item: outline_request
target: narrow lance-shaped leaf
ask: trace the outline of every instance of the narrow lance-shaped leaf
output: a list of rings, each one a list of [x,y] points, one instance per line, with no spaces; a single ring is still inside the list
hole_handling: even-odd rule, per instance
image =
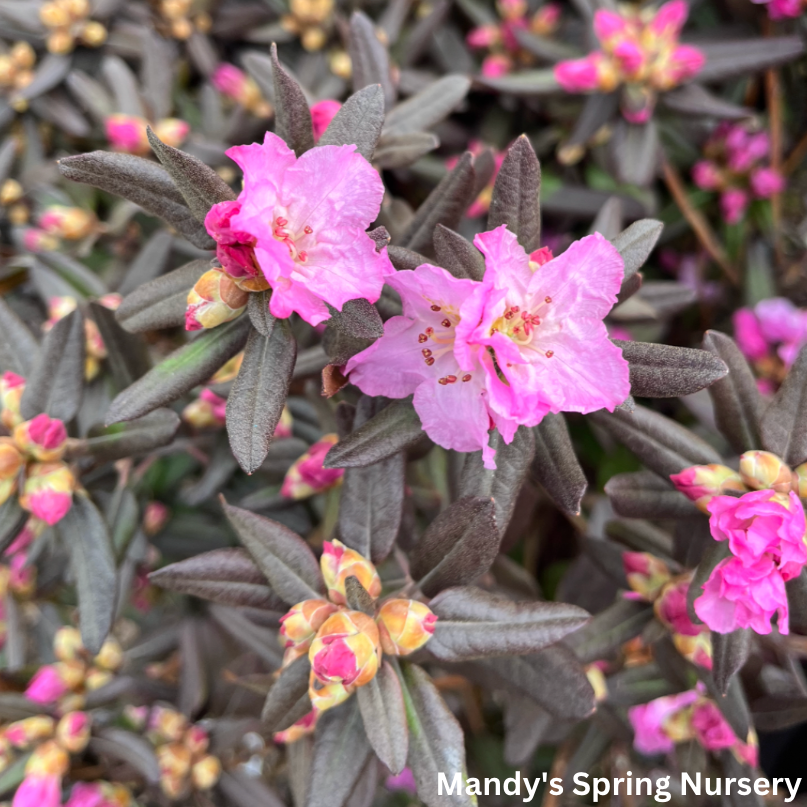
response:
[[[249,317],[242,316],[232,321],[207,331],[170,355],[158,365],[115,398],[107,414],[107,423],[135,419],[173,401],[209,379],[218,369],[241,350],[247,339],[250,328]]]
[[[296,341],[286,320],[275,320],[270,334],[266,337],[253,329],[247,341],[242,364],[227,401],[226,414],[226,425],[231,448],[242,469],[250,474],[259,468],[267,454],[284,407],[296,359]]]
[[[538,161],[531,144],[525,135],[521,135],[509,149],[495,180],[486,229],[491,230],[503,224],[514,233],[525,250],[530,253],[540,246],[541,225],[539,200],[541,175]]]
[[[381,133],[384,120],[384,94],[380,85],[369,85],[350,96],[332,120],[318,142],[318,146],[355,144],[358,152],[370,162],[372,158]]]
[[[807,460],[807,345],[801,349],[795,362],[773,400],[765,411],[761,421],[760,432],[763,448],[779,456],[793,468]]]
[[[151,362],[145,345],[142,340],[137,339],[123,329],[117,321],[114,312],[99,303],[91,302],[90,311],[102,337],[107,353],[107,359],[118,389],[126,388],[151,369]]]
[[[271,52],[275,98],[275,122],[276,132],[299,157],[314,146],[312,122],[310,110],[304,94],[298,83],[293,79],[281,65],[278,59],[276,44],[272,44]]]
[[[30,515],[20,507],[17,496],[11,495],[4,503],[0,504],[0,552],[4,552],[11,544],[18,535]]]
[[[352,66],[353,88],[355,93],[370,85],[380,85],[383,91],[386,109],[390,109],[395,100],[396,92],[392,81],[388,51],[377,36],[373,22],[362,11],[354,11],[350,19],[348,39],[348,48]]]
[[[429,129],[447,117],[464,99],[469,91],[471,82],[467,77],[458,75],[447,75],[428,85],[422,90],[398,105],[388,113],[384,127],[384,134],[409,134]]]
[[[0,297],[0,371],[12,371],[24,377],[28,375],[37,360],[39,351],[38,343],[27,327],[2,297]]]
[[[697,74],[697,81],[703,83],[708,83],[764,70],[790,61],[800,56],[804,51],[804,43],[799,36],[778,37],[701,43],[697,47],[706,55],[706,63]]]
[[[703,347],[720,358],[729,369],[728,375],[709,386],[709,393],[714,404],[715,418],[718,427],[729,442],[734,450],[740,453],[758,448],[761,444],[759,433],[759,425],[763,407],[763,402],[752,371],[736,344],[731,338],[717,331],[709,330],[704,336]]]
[[[540,424],[532,429],[535,442],[535,458],[532,464],[532,473],[553,501],[562,511],[574,515],[579,514],[581,501],[587,486],[587,482],[572,445],[565,419],[561,414],[546,414]]]
[[[346,364],[351,357],[366,348],[383,334],[383,323],[376,307],[363,297],[344,302],[341,312],[333,308],[324,333],[322,344],[332,363],[339,366]]]
[[[406,765],[408,750],[408,730],[402,690],[400,682],[389,662],[384,661],[377,674],[368,684],[358,689],[356,694],[366,733],[372,748],[378,757],[394,775],[399,774]]]
[[[164,567],[150,574],[149,579],[153,584],[165,589],[197,597],[233,607],[245,607],[278,611],[286,610],[283,601],[271,590],[264,576],[244,549],[226,548],[203,553]]]
[[[288,727],[292,710],[297,711],[297,705],[302,699],[307,699],[311,667],[308,657],[304,655],[293,662],[282,670],[277,680],[270,690],[265,701],[261,717],[268,731],[278,731]]]
[[[28,379],[21,401],[21,413],[24,419],[29,419],[43,412],[67,422],[75,416],[80,407],[84,383],[85,361],[85,339],[84,320],[80,310],[75,310],[55,324],[43,341],[39,357]]]
[[[191,211],[198,221],[203,222],[211,207],[219,202],[236,199],[236,194],[213,169],[191,155],[163,143],[151,129],[147,127],[147,136],[152,149],[173,179]]]
[[[302,538],[283,525],[229,504],[221,496],[223,509],[228,520],[238,535],[240,540],[268,580],[271,587],[285,602],[292,604],[321,596],[324,586],[318,563],[312,551]]]
[[[408,167],[424,155],[435,149],[439,146],[439,140],[434,134],[423,132],[413,132],[408,134],[396,135],[385,135],[379,142],[374,154],[373,163],[380,169],[391,169]]]
[[[435,626],[435,631],[427,646],[428,651],[443,661],[456,661],[498,655],[520,655],[533,653],[555,642],[581,627],[589,618],[589,614],[577,606],[554,602],[517,603],[479,589],[458,587],[444,590],[428,604],[439,618]]]
[[[616,513],[624,518],[639,519],[676,519],[697,517],[700,513],[693,502],[680,492],[672,488],[671,484],[656,474],[648,471],[642,471],[633,473],[617,474],[606,483],[605,490]]]
[[[477,281],[482,281],[485,270],[485,263],[481,254],[474,245],[462,236],[442,224],[438,224],[434,232],[433,239],[438,264],[456,277],[461,279],[465,278]]]
[[[79,609],[79,625],[84,646],[93,655],[98,653],[111,627],[114,611],[117,582],[114,555],[106,524],[99,511],[86,495],[78,494],[73,497],[73,505],[58,524],[58,531],[70,554],[72,571],[75,578]]]
[[[643,219],[633,223],[612,240],[613,244],[623,258],[625,280],[635,273],[643,266],[656,244],[663,230],[663,223],[652,219]]]
[[[573,649],[580,660],[586,664],[606,656],[614,650],[641,633],[647,624],[653,617],[653,607],[646,603],[619,598],[615,603],[596,615],[582,628],[566,637],[564,643]]]
[[[631,391],[633,396],[662,398],[688,395],[707,387],[727,375],[729,369],[719,357],[707,351],[652,343],[612,340],[622,351],[623,358],[629,362]]]
[[[718,692],[724,696],[727,692],[731,679],[744,665],[748,659],[751,648],[751,638],[749,630],[738,629],[728,634],[711,633],[712,653],[713,666],[712,673]]]

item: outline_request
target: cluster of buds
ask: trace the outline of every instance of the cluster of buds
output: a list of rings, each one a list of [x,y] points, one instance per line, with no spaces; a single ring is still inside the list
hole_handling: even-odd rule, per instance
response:
[[[763,451],[748,451],[740,457],[739,474],[722,465],[694,466],[670,477],[676,487],[710,515],[710,531],[715,540],[728,542],[730,555],[715,567],[694,605],[697,616],[715,632],[728,633],[740,628],[750,628],[760,634],[770,634],[772,617],[778,613],[778,629],[781,634],[788,633],[788,605],[785,583],[798,576],[807,562],[807,521],[800,497],[807,495],[807,462],[792,470],[776,455]],[[730,490],[736,495],[722,495]]]
[[[14,722],[5,726],[0,733],[0,767],[5,770],[22,754],[29,754],[24,768],[24,776],[15,794],[13,802],[13,807],[60,807],[62,782],[70,767],[70,755],[81,753],[86,747],[90,739],[91,719],[89,714],[79,711],[72,711],[65,714],[58,720],[48,715],[39,715]]]
[[[24,379],[8,371],[0,380],[0,397],[4,405],[0,418],[13,435],[9,437],[0,437],[0,504],[18,492],[20,505],[38,519],[52,525],[58,522],[72,507],[72,496],[77,487],[77,482],[70,468],[61,460],[67,447],[67,433],[63,423],[43,413],[28,421],[23,421],[19,413],[19,402],[24,384]]]
[[[748,360],[752,362],[759,375],[758,384],[763,393],[771,393],[783,380],[796,358],[803,345],[807,343],[807,311],[798,308],[787,298],[769,298],[756,304],[753,309],[747,308],[738,309],[733,316],[735,338],[740,349]]]
[[[325,435],[315,443],[300,457],[294,462],[287,472],[281,487],[281,495],[291,500],[300,500],[333,488],[340,484],[344,473],[344,469],[329,469],[324,467],[324,460],[327,453],[338,441],[338,437],[334,432]]]
[[[194,32],[206,33],[211,29],[212,21],[207,12],[195,9],[193,0],[157,0],[156,5],[159,17],[158,26],[164,33],[173,38],[180,40],[188,40]]]
[[[33,596],[36,586],[36,567],[28,564],[28,549],[35,539],[45,529],[45,524],[41,520],[31,517],[27,521],[22,530],[3,553],[3,561],[0,565],[0,648],[6,641],[5,618],[5,600],[8,595],[17,600],[25,600]]]
[[[634,747],[643,754],[652,755],[672,752],[676,744],[695,740],[707,751],[730,750],[740,763],[756,766],[758,759],[758,744],[755,732],[752,727],[744,741],[739,739],[720,711],[715,702],[704,696],[699,688],[674,695],[661,697],[650,702],[632,707],[628,711],[628,716],[634,730]]]
[[[285,648],[283,668],[307,653],[311,664],[309,691],[313,711],[286,731],[275,736],[276,741],[290,742],[314,730],[318,714],[343,702],[358,688],[370,682],[378,671],[383,653],[393,656],[405,656],[424,646],[433,633],[437,618],[424,603],[407,599],[391,599],[375,604],[373,616],[349,608],[347,590],[349,578],[358,581],[374,602],[380,596],[382,585],[374,564],[338,541],[324,543],[321,568],[329,599],[307,600],[297,604],[281,619],[280,639]]]
[[[44,705],[54,705],[62,713],[83,708],[88,691],[96,690],[110,682],[123,663],[123,651],[117,640],[111,637],[106,640],[96,656],[91,656],[83,645],[79,631],[73,627],[63,626],[56,633],[53,647],[57,662],[40,667],[29,683],[24,695],[31,700]]]
[[[749,124],[722,122],[715,130],[703,147],[704,159],[695,164],[692,171],[693,180],[700,189],[719,192],[721,212],[726,223],[735,224],[741,220],[752,198],[767,199],[781,192],[785,186],[784,177],[769,165],[770,141],[767,132],[755,131]]]
[[[273,110],[271,104],[264,98],[256,82],[249,76],[237,67],[229,63],[222,63],[216,69],[211,78],[212,85],[222,94],[232,99],[239,105],[257,117],[262,118],[271,117]]]
[[[135,802],[130,790],[123,784],[100,780],[91,782],[79,782],[73,785],[69,798],[65,803],[63,807],[134,807]]]
[[[142,156],[149,154],[151,150],[147,134],[147,128],[151,128],[157,137],[167,145],[177,148],[183,143],[188,134],[190,127],[188,123],[178,118],[165,118],[153,123],[139,116],[120,114],[113,114],[105,119],[105,131],[107,139],[112,149],[116,151]]]
[[[488,182],[468,209],[467,214],[471,219],[488,214],[492,197],[494,183],[506,155],[506,150],[502,151],[494,151],[495,168]],[[481,140],[471,140],[467,149],[476,157],[481,155],[487,149]],[[460,160],[459,156],[454,156],[446,159],[446,168],[452,170]]]
[[[146,737],[155,747],[160,770],[160,784],[164,794],[172,800],[184,799],[195,791],[207,791],[217,783],[221,774],[221,764],[218,758],[208,752],[209,736],[200,725],[190,723],[183,714],[170,707],[157,705],[147,713],[130,711],[130,718],[146,727]]]
[[[593,92],[611,93],[622,87],[622,114],[631,123],[645,123],[652,114],[657,94],[671,89],[695,76],[705,64],[705,55],[695,47],[679,44],[679,36],[688,15],[688,6],[684,0],[670,0],[656,11],[646,8],[641,10],[625,9],[619,12],[600,9],[594,15],[594,31],[602,48],[584,58],[560,62],[554,67],[555,78],[564,90],[571,93]]]
[[[0,207],[10,223],[15,226],[22,226],[28,223],[30,218],[30,210],[24,199],[25,191],[21,183],[16,179],[8,177],[0,186]]]
[[[90,235],[98,229],[98,222],[93,212],[82,208],[63,205],[51,205],[44,209],[38,217],[38,226],[47,233],[65,240],[80,240]]]
[[[696,624],[690,619],[687,608],[687,595],[692,574],[674,575],[665,562],[648,553],[634,552],[624,552],[623,557],[623,567],[631,591],[625,594],[626,598],[652,603],[656,617],[670,632],[674,644],[679,653],[693,663],[708,670],[712,669],[712,648],[709,627]]]
[[[40,20],[48,30],[46,45],[49,52],[57,54],[71,53],[77,43],[89,47],[98,47],[106,41],[108,31],[101,23],[89,19],[91,8],[89,0],[50,0],[41,6],[39,13]]]
[[[0,91],[9,94],[11,106],[20,111],[25,111],[26,102],[22,100],[15,100],[14,94],[22,90],[30,84],[34,76],[33,69],[36,63],[36,53],[29,43],[22,41],[18,41],[8,50],[0,54]],[[4,206],[9,201],[3,201]]]
[[[552,35],[559,26],[561,11],[560,6],[554,2],[547,2],[530,16],[526,0],[499,0],[495,3],[502,22],[482,25],[470,31],[466,40],[468,45],[473,48],[489,50],[489,54],[484,58],[481,71],[485,77],[499,77],[512,71],[517,66],[530,65],[533,60],[531,54],[522,48],[517,37],[517,31],[523,31],[543,37]]]
[[[281,18],[281,26],[287,31],[299,37],[302,45],[307,51],[319,51],[325,46],[332,21],[334,8],[334,0],[290,0],[289,7],[290,13]]]

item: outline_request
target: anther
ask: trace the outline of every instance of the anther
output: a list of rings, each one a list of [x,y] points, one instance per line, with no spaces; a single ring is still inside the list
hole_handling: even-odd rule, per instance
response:
[[[448,384],[452,384],[456,382],[457,381],[457,377],[453,375],[449,375],[445,377]]]
[[[306,234],[311,234],[313,231],[313,229],[308,225],[307,224],[304,228],[305,235]]]
[[[504,318],[508,320],[512,319],[514,317],[514,313],[512,310],[508,310],[504,315]]]
[[[518,313],[520,311],[520,307],[518,306],[512,306],[510,310],[514,313]]]
[[[418,340],[420,344],[424,343],[428,341],[428,337],[425,333],[421,333],[420,335],[419,333]]]
[[[427,327],[425,330],[425,334],[428,336],[432,336],[434,332],[434,329],[431,327]]]
[[[301,251],[298,256],[300,261],[305,262],[307,259],[307,254],[305,251]]]
[[[282,217],[278,217],[276,220],[277,224],[281,227],[283,227],[288,224],[288,220],[287,219]]]
[[[438,378],[438,383],[445,386],[449,383],[447,377],[443,377],[439,379]]]
[[[545,299],[545,303],[549,304],[550,303],[552,302],[552,298],[550,296],[546,296]]]
[[[550,350],[546,351],[545,355],[547,358],[551,358],[554,354],[554,351]]]
[[[471,374],[467,374],[463,376],[462,379],[463,382],[467,382],[471,380],[472,379],[472,375]]]
[[[430,358],[425,359],[425,364],[426,362],[427,366],[432,366],[436,360],[432,357],[428,357]]]
[[[429,349],[424,348],[422,351],[422,355],[426,358],[428,358],[432,355],[432,351]]]
[[[440,306],[436,304],[432,304],[431,306],[431,310],[436,312],[441,311],[441,306]]]
[[[452,327],[451,326],[451,321],[447,318],[446,318],[442,320],[441,325],[446,328]]]

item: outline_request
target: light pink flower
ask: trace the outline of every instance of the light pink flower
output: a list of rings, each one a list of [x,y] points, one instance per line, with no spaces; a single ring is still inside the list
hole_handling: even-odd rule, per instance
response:
[[[787,634],[789,630],[787,597],[782,576],[770,556],[765,556],[748,567],[739,558],[733,557],[720,561],[703,587],[704,594],[694,601],[695,614],[712,630],[719,633],[730,633],[739,628],[750,628],[760,634],[768,634],[772,631],[770,621],[777,612],[779,633]]]
[[[628,709],[628,717],[634,729],[634,746],[637,751],[646,755],[653,755],[661,753],[668,753],[674,749],[674,742],[664,729],[664,724],[667,719],[691,705],[699,698],[698,691],[691,690],[686,692],[670,696],[661,697],[648,703],[635,706]]]
[[[792,490],[787,497],[766,489],[746,493],[739,498],[730,496],[715,496],[707,506],[710,515],[710,532],[717,541],[727,540],[732,554],[744,564],[750,567],[766,556],[772,560],[785,581],[797,577],[807,560],[807,547],[804,540],[807,532],[804,509],[798,496]]]
[[[712,162],[708,160],[703,160],[698,162],[693,166],[692,173],[693,180],[698,187],[704,190],[715,190],[719,187],[721,180],[720,172],[716,165]]]
[[[720,201],[721,213],[726,223],[731,224],[737,224],[743,216],[749,202],[749,197],[747,192],[737,188],[730,188],[721,194]]]
[[[352,382],[368,394],[399,398],[412,394],[425,431],[438,445],[460,451],[482,450],[486,467],[495,467],[487,431],[496,426],[508,444],[519,425],[535,426],[547,412],[612,410],[629,395],[628,365],[609,338],[602,320],[613,305],[623,277],[623,262],[617,251],[598,233],[574,243],[566,252],[538,268],[504,225],[493,231],[477,235],[474,243],[485,255],[486,269],[483,283],[456,279],[443,269],[426,264],[413,271],[398,272],[387,281],[402,296],[404,315],[387,320],[383,337],[347,363]]]
[[[57,668],[52,665],[44,665],[36,672],[25,691],[26,698],[41,704],[51,704],[59,700],[69,689],[60,675]]]
[[[272,290],[270,310],[274,316],[285,318],[296,312],[314,326],[329,318],[328,304],[340,310],[349,299],[364,298],[374,303],[380,295],[385,275],[393,271],[385,249],[377,253],[375,243],[364,231],[377,217],[384,191],[380,177],[352,145],[316,147],[297,158],[281,138],[267,131],[264,143],[232,147],[226,153],[244,170],[244,188],[239,197],[240,209],[230,218],[231,230],[254,237],[257,262]]]
[[[25,777],[15,793],[12,803],[12,807],[58,807],[61,803],[61,777],[54,775],[36,775],[32,774]]]
[[[324,99],[312,105],[310,111],[311,111],[314,139],[318,141],[332,120],[339,111],[342,105],[339,101],[330,99]]]
[[[554,77],[565,91],[571,93],[589,92],[598,88],[598,61],[599,55],[595,53],[580,59],[562,61],[556,64],[554,70]]]
[[[785,186],[785,181],[781,174],[772,168],[764,167],[756,169],[751,175],[750,180],[753,193],[759,198],[769,198],[774,195],[783,191]]]
[[[770,343],[802,342],[807,337],[807,312],[797,308],[789,299],[778,297],[761,300],[754,309],[762,335]]]
[[[736,311],[733,315],[733,322],[735,339],[741,351],[749,359],[754,361],[764,358],[768,353],[768,343],[763,333],[758,319],[754,312],[746,307]]]
[[[695,705],[692,715],[691,724],[698,742],[707,750],[714,751],[734,747],[738,742],[736,735],[715,703],[709,700],[702,700]]]

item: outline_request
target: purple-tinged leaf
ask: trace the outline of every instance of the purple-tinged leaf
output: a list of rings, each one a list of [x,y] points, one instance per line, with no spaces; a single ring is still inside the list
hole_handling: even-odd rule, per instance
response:
[[[610,500],[615,512],[622,517],[634,519],[675,519],[696,517],[700,514],[693,502],[680,492],[672,488],[671,484],[656,474],[648,471],[614,475],[607,483],[604,489]]]
[[[471,82],[467,77],[459,75],[447,75],[428,85],[422,90],[396,106],[387,114],[384,124],[384,139],[388,136],[406,135],[426,131],[442,121],[464,100],[470,88]]]
[[[734,675],[742,668],[748,659],[751,648],[751,637],[749,629],[739,629],[727,634],[723,634],[715,632],[711,632],[712,656],[712,675],[718,692],[722,695],[727,693],[729,684]]]
[[[287,603],[294,604],[309,599],[321,597],[324,587],[319,565],[312,551],[303,539],[283,525],[243,509],[227,504],[222,497],[224,512],[239,538],[269,582],[273,591]]]
[[[804,44],[800,36],[786,36],[788,37],[758,38],[735,41],[718,41],[698,44],[698,48],[706,57],[706,63],[697,74],[697,82],[702,83],[711,83],[762,71],[788,62],[799,57],[804,51]]]
[[[38,359],[39,353],[39,345],[30,331],[5,300],[0,297],[0,370],[14,372],[24,377],[28,376]]]
[[[99,303],[91,302],[89,306],[91,315],[97,326],[107,352],[107,361],[118,390],[128,387],[151,368],[151,363],[145,343],[124,330],[118,322],[114,312]]]
[[[624,276],[626,280],[638,271],[645,263],[655,246],[663,230],[664,226],[662,222],[652,219],[642,219],[632,224],[613,239],[612,243],[624,260]]]
[[[411,250],[398,246],[392,245],[388,247],[388,255],[395,269],[400,270],[413,270],[422,264],[431,262],[427,257]],[[442,225],[437,225],[438,229]]]
[[[373,160],[384,122],[384,96],[382,88],[378,85],[370,85],[351,95],[336,114],[319,140],[317,146],[333,145],[337,146],[355,144],[358,151],[367,161]]]
[[[687,607],[690,618],[695,624],[702,624],[694,609],[694,601],[703,594],[703,586],[707,582],[716,566],[731,555],[727,542],[712,541],[706,547],[693,574],[688,590],[687,601]]]
[[[339,366],[346,364],[350,358],[366,348],[384,334],[383,323],[376,307],[363,297],[345,302],[341,311],[332,308],[323,336],[322,344],[332,364]]]
[[[499,92],[527,96],[539,96],[552,95],[562,91],[555,77],[553,69],[535,69],[537,70],[522,71],[499,77],[476,76],[474,80],[478,84]]]
[[[374,154],[373,163],[380,169],[392,169],[408,167],[419,159],[439,146],[439,140],[435,135],[425,132],[411,132],[403,134],[384,135],[379,142]]]
[[[483,256],[473,244],[461,235],[439,223],[434,232],[433,241],[438,264],[457,278],[482,281],[485,270],[485,262]]]
[[[573,448],[564,415],[548,413],[532,431],[535,442],[535,457],[532,464],[532,473],[558,508],[569,515],[579,515],[582,498],[587,488],[587,481]]]
[[[111,726],[95,729],[89,743],[89,749],[102,757],[107,756],[111,757],[115,760],[130,765],[140,772],[151,785],[160,782],[160,767],[153,746],[144,738],[130,731]]]
[[[217,787],[234,807],[276,807],[286,807],[285,803],[276,792],[262,779],[247,774],[237,769],[229,771],[223,771],[218,782]]]
[[[758,730],[768,732],[778,731],[807,722],[807,698],[803,695],[795,695],[773,694],[766,695],[753,701],[751,706],[754,725]]]
[[[623,599],[618,599],[615,603],[596,615],[583,627],[566,638],[563,642],[573,649],[582,663],[587,664],[607,656],[614,650],[641,633],[653,616],[652,606],[646,603]]]
[[[350,18],[348,38],[348,51],[351,59],[352,69],[353,91],[357,92],[370,85],[380,85],[383,91],[386,109],[390,109],[395,102],[396,92],[391,73],[389,54],[377,35],[374,23],[361,11],[354,11]]]
[[[760,428],[761,447],[781,457],[790,467],[795,467],[807,460],[807,345],[800,352],[780,388],[762,416]]]
[[[388,662],[384,661],[377,674],[369,683],[357,690],[357,698],[366,733],[373,751],[394,775],[400,774],[407,762],[409,738],[404,702],[400,680]]]
[[[311,666],[307,655],[303,655],[287,666],[283,668],[279,676],[267,695],[263,708],[261,718],[267,730],[275,732],[283,730],[310,711],[311,705],[308,697],[309,681]],[[309,707],[292,719],[294,715],[302,709],[301,701]]]
[[[314,146],[312,122],[309,106],[304,93],[300,86],[279,63],[276,46],[274,43],[271,48],[273,71],[275,106],[275,128],[277,133],[295,153],[299,157]]]
[[[708,116],[730,120],[741,120],[753,117],[754,111],[746,107],[739,106],[714,95],[697,83],[690,83],[678,87],[661,95],[660,99],[664,106],[676,113],[697,116]]]

